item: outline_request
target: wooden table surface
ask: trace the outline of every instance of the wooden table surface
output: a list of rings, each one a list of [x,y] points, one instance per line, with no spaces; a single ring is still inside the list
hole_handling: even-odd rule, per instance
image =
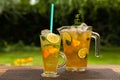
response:
[[[0,80],[87,80],[85,79],[90,80],[98,80],[96,79],[102,80],[100,79],[105,80],[120,80],[120,65],[88,65],[87,70],[88,71],[82,72],[66,72],[65,69],[61,68],[63,69],[58,70],[58,72],[60,76],[56,78],[45,78],[41,77],[40,73],[41,74],[43,71],[42,72],[42,67],[40,66],[17,66],[19,67],[13,66],[0,66]]]

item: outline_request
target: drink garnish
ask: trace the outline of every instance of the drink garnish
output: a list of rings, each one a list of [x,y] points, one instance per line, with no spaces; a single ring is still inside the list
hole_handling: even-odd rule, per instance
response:
[[[47,34],[47,37],[46,37],[49,42],[54,43],[58,43],[60,39],[61,38],[57,35],[53,33],[51,33]]]
[[[80,45],[80,41],[75,39],[73,39],[72,42],[72,46],[76,47]]]
[[[44,41],[46,38],[43,36],[41,36],[42,40]]]
[[[42,49],[43,56],[46,58],[50,55],[58,52],[59,50],[56,48],[52,46],[48,46],[48,48],[44,49]]]
[[[68,32],[64,32],[62,38],[63,36],[63,40],[65,40],[67,45],[71,45],[72,40],[71,36]]]
[[[78,56],[81,58],[85,58],[86,57],[88,53],[88,49],[87,48],[83,48],[78,51]]]
[[[42,49],[42,53],[43,57],[47,58],[49,55],[49,51],[45,49]]]
[[[71,41],[67,40],[66,39],[66,44],[69,45],[71,45]]]
[[[91,39],[89,37],[85,40],[89,41]]]

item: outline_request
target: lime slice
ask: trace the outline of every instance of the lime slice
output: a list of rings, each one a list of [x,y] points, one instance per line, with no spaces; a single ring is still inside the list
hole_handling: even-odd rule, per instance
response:
[[[71,36],[68,32],[64,32],[62,38],[63,36],[63,40],[65,40],[67,45],[70,45],[72,40]]]
[[[78,51],[78,56],[81,58],[85,58],[88,52],[88,49],[87,48],[83,48]]]
[[[47,37],[46,37],[49,42],[54,43],[58,43],[60,39],[61,38],[57,35],[53,33],[51,33],[47,34]]]

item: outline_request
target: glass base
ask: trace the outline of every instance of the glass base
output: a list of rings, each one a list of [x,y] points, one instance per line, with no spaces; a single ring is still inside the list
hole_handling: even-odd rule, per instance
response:
[[[67,71],[70,71],[75,72],[73,71],[77,72],[81,72],[86,71],[86,68],[66,68]]]
[[[50,72],[48,73],[42,73],[41,76],[44,77],[57,77],[60,76],[56,74],[58,73]]]

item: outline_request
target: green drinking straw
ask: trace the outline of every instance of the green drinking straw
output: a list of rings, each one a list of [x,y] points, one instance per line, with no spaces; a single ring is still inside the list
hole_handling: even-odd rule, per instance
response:
[[[50,30],[52,33],[53,29],[53,21],[54,9],[54,4],[52,2],[51,6],[51,10],[50,23]]]

